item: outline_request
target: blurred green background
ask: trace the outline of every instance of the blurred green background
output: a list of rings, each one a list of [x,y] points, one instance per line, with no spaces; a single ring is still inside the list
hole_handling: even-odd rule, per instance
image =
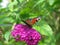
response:
[[[5,0],[5,3],[4,0],[0,0],[0,45],[26,45],[26,43],[22,42],[16,42],[16,44],[14,40],[10,35],[13,25],[16,23],[17,24],[24,23],[20,20],[23,19],[24,20],[37,17],[41,16],[41,20],[37,22],[37,23],[33,25],[33,29],[34,28],[43,35],[45,35],[49,38],[46,38],[46,37],[37,44],[39,45],[60,45],[60,0]]]

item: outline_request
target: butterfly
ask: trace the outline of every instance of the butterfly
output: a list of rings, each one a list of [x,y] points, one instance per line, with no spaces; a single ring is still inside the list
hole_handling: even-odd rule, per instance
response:
[[[33,26],[31,25],[33,25],[41,19],[41,17],[35,17],[37,18],[28,19],[24,21],[25,20],[22,20],[24,23],[31,27]]]

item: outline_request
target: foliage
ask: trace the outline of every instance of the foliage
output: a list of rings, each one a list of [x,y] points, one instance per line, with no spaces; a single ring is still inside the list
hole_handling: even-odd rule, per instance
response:
[[[26,20],[27,19],[36,17],[41,16],[41,20],[39,21],[34,25],[33,24],[33,28],[34,28],[41,33],[41,34],[47,36],[41,41],[40,41],[38,45],[56,45],[54,44],[59,45],[60,32],[59,27],[60,29],[60,23],[59,25],[60,21],[60,14],[59,16],[60,12],[60,4],[59,6],[60,2],[59,0],[11,0],[8,2],[10,2],[6,8],[4,8],[0,7],[0,28],[1,26],[0,31],[2,30],[2,36],[1,34],[2,39],[1,37],[2,40],[0,42],[1,45],[6,45],[4,44],[8,45],[12,45],[10,44],[15,45],[21,45],[19,44],[24,45],[26,45],[25,42],[19,42],[15,43],[15,40],[11,38],[13,37],[10,36],[11,29],[12,31],[12,27],[16,22],[16,24],[23,23],[21,20],[21,19]]]

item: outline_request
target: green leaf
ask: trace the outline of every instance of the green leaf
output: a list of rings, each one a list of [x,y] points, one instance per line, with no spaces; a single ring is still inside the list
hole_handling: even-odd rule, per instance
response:
[[[12,23],[16,20],[12,19],[12,16],[11,18],[8,17],[4,19],[3,22],[4,22]]]
[[[0,22],[1,20],[0,24],[3,24],[3,20],[8,16],[4,15],[0,15]]]
[[[10,35],[10,31],[7,31],[4,36],[6,42],[8,42]]]
[[[20,41],[15,44],[17,45],[26,45],[26,43],[22,41]]]
[[[45,23],[47,22],[42,21],[41,23],[40,21],[41,25],[39,24],[38,26],[34,26],[35,29],[39,32],[40,32],[41,35],[45,35],[46,37],[39,42],[39,45],[54,45],[55,44],[55,40],[52,29],[51,28],[48,24]]]
[[[49,4],[52,5],[54,5],[52,4],[56,1],[54,0],[48,0]]]
[[[56,40],[58,40],[60,38],[60,34],[59,32],[56,36]]]
[[[17,0],[14,0],[14,2],[11,2],[8,6],[9,10],[12,12],[13,12],[15,7],[13,6],[17,5],[18,1],[17,3]]]
[[[19,0],[20,2],[21,3],[25,0]],[[17,0],[17,1],[18,1],[18,0]]]
[[[0,41],[0,45],[3,45],[2,41],[1,43]]]
[[[34,8],[35,7],[44,1],[45,0],[40,0],[32,7]]]
[[[2,1],[3,0],[0,0],[0,4]]]

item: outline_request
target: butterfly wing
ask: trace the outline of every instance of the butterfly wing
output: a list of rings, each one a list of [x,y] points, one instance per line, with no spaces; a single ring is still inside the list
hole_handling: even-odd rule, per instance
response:
[[[21,20],[30,27],[32,27],[30,20],[25,20],[27,21]]]
[[[28,19],[30,20],[26,20],[26,23],[30,26],[32,26],[32,19]]]
[[[40,21],[40,17],[36,17],[38,18],[29,19],[25,21],[23,19],[22,21],[27,24],[27,25],[32,27],[32,25],[34,25],[39,19]]]

